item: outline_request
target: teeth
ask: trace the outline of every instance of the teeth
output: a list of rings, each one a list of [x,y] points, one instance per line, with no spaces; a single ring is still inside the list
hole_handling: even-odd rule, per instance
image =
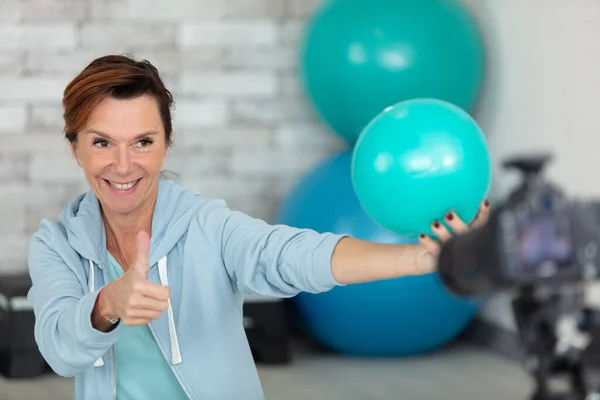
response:
[[[131,189],[137,182],[137,180],[132,182],[124,184],[123,184],[111,182],[109,181],[110,184],[114,189],[121,190],[125,191]]]

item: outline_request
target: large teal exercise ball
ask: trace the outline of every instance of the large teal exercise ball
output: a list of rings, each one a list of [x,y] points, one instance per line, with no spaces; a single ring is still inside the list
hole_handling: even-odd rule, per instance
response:
[[[303,324],[313,337],[324,346],[343,354],[386,357],[410,355],[433,351],[445,345],[459,334],[475,316],[479,302],[456,297],[444,287],[436,272],[428,275],[406,277],[337,287],[321,294],[299,293],[293,300],[299,312]],[[324,232],[344,233],[360,239],[381,243],[399,244],[415,243],[414,240],[395,235],[376,224],[361,208],[352,185],[351,174],[352,152],[346,151],[332,156],[315,167],[302,178],[283,201],[276,218],[279,223]]]
[[[459,0],[328,0],[315,13],[309,22],[300,49],[300,76],[308,98],[320,116],[337,134],[353,144],[366,124],[386,107],[401,101],[421,97],[431,97],[449,101],[469,111],[476,105],[484,75],[485,63],[484,45],[475,19]]]
[[[433,99],[416,99],[402,102],[388,108],[371,121],[361,134],[354,148],[352,170],[352,180],[358,198],[367,213],[382,226],[397,234],[412,236],[423,234],[433,235],[430,226],[436,221],[443,223],[445,214],[450,211],[456,212],[461,219],[469,224],[476,215],[481,203],[488,195],[491,183],[491,161],[486,138],[475,120],[466,112],[453,104]]]

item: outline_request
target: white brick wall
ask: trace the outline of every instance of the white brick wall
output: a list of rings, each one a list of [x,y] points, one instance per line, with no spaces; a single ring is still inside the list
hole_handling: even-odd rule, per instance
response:
[[[270,221],[278,202],[293,181],[308,168],[341,146],[341,142],[319,123],[300,92],[297,80],[297,45],[305,17],[320,0],[39,0],[0,0],[0,272],[24,270],[29,237],[43,217],[55,217],[67,201],[87,187],[62,135],[62,95],[65,85],[94,58],[109,53],[132,53],[138,58],[147,58],[158,67],[176,100],[174,115],[175,145],[170,151],[166,168],[178,174],[181,182],[188,187],[226,199],[231,207]]]

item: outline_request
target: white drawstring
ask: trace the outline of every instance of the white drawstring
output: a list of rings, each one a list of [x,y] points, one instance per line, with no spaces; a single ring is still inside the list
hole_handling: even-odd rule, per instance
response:
[[[172,308],[171,303],[169,298],[168,300],[168,319],[170,340],[171,346],[172,360],[172,364],[176,365],[182,363],[182,356],[180,352],[176,330]],[[160,281],[163,286],[168,286],[167,267],[167,257],[165,256],[158,261],[159,275]]]
[[[89,274],[88,285],[89,291],[90,293],[94,291],[95,289],[95,279],[94,266],[93,262],[89,259]],[[94,366],[95,367],[99,367],[104,366],[104,362],[102,356],[95,361]]]

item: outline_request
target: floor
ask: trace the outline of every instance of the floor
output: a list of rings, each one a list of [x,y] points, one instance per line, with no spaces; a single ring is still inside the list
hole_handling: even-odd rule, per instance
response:
[[[318,353],[300,348],[296,353],[294,362],[288,366],[260,366],[259,370],[267,400],[342,400],[388,400],[392,399],[425,400],[527,400],[532,386],[528,377],[518,364],[508,359],[480,349],[461,347],[445,350],[422,358],[385,360],[358,359]],[[0,380],[0,400],[66,400],[73,399],[71,380],[51,375],[36,380],[14,381]]]

